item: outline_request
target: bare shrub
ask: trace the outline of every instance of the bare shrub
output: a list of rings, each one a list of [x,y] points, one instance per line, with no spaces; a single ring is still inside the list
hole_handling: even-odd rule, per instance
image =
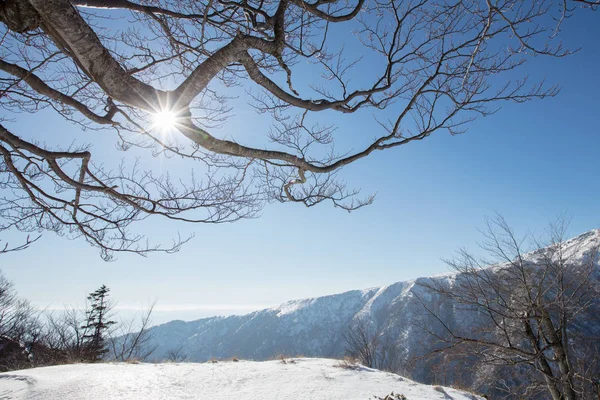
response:
[[[133,360],[142,361],[148,359],[156,349],[158,345],[152,345],[151,342],[153,338],[150,330],[151,318],[155,303],[154,303],[142,314],[138,318],[134,318],[127,320],[121,319],[116,328],[111,330],[109,334],[108,346],[110,350],[110,358],[120,362]]]
[[[364,319],[358,319],[351,322],[343,335],[343,339],[346,345],[345,350],[346,354],[351,358],[356,360],[365,366],[391,372],[399,372],[402,367],[401,356],[397,345],[389,337],[378,331]]]

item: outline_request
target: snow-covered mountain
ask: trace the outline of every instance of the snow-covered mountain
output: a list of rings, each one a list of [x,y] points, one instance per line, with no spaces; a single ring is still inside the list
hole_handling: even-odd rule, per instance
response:
[[[450,388],[423,385],[397,375],[359,366],[350,369],[339,366],[339,361],[322,359],[295,359],[286,361],[254,362],[247,361],[194,364],[190,363],[182,364],[84,364],[66,365],[0,373],[0,398],[9,400],[34,399],[46,400],[157,399],[185,399],[290,400],[307,399],[348,400],[398,399],[417,400],[480,400],[480,398],[468,393]]]
[[[360,320],[372,331],[389,341],[397,351],[396,356],[401,365],[431,350],[435,340],[422,328],[433,325],[430,314],[424,311],[423,304],[441,315],[452,325],[470,326],[472,316],[449,303],[440,301],[440,296],[426,288],[433,284],[447,284],[457,279],[457,274],[448,274],[396,283],[384,287],[353,291],[316,298],[289,301],[279,306],[239,316],[207,318],[189,322],[174,321],[152,328],[154,343],[158,346],[152,358],[159,360],[168,358],[170,351],[176,350],[190,361],[205,361],[213,358],[222,359],[236,357],[244,359],[263,360],[272,359],[278,356],[343,357],[346,347],[344,336],[350,324]],[[564,243],[563,251],[575,263],[583,261],[600,241],[600,230],[593,230]],[[410,373],[414,379],[426,382],[455,381],[451,371],[436,371],[431,368],[413,369]],[[538,262],[541,252],[536,250],[525,257],[532,263]]]

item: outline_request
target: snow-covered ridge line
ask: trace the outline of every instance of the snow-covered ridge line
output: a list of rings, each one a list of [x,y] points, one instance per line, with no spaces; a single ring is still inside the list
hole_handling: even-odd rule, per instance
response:
[[[389,291],[401,286],[406,291],[410,290],[417,282],[425,280],[452,279],[456,278],[457,272],[450,271],[444,273],[436,274],[426,277],[420,277],[394,283],[389,285],[358,290],[353,290],[325,296],[287,301],[279,305],[267,309],[277,312],[278,317],[297,311],[302,308],[309,306],[320,300],[332,299],[338,296],[344,296],[350,293],[360,292],[369,298],[365,305],[370,307],[377,301],[376,299],[383,295],[389,296]],[[600,244],[600,229],[595,229],[566,240],[562,244],[564,253],[566,258],[577,260],[581,260],[591,248]],[[523,256],[525,260],[535,260],[539,254],[546,249],[538,249],[525,253]],[[501,267],[503,265],[491,265],[487,268]],[[365,314],[361,309],[360,313]]]
[[[190,361],[205,361],[211,358],[227,358],[235,356],[241,358],[261,360],[272,358],[280,354],[313,356],[340,357],[344,355],[345,347],[343,336],[351,322],[360,319],[366,321],[372,329],[385,334],[397,341],[397,345],[404,350],[407,358],[423,345],[423,332],[416,332],[412,320],[419,317],[421,305],[412,294],[417,290],[420,298],[434,302],[435,296],[427,291],[422,284],[456,279],[457,273],[451,272],[445,274],[432,277],[423,277],[376,288],[356,290],[320,297],[288,301],[278,306],[236,316],[207,318],[189,322],[175,321],[152,328],[158,349],[154,355],[156,360],[164,359],[169,350],[181,348]],[[578,262],[600,243],[600,229],[596,229],[563,242],[564,253]],[[525,258],[533,262],[539,257],[539,250],[525,254]],[[443,312],[454,312],[451,306]]]

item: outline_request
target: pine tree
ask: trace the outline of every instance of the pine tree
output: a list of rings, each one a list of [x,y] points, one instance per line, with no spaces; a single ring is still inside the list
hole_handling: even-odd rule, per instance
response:
[[[105,347],[104,336],[108,328],[117,322],[108,320],[107,314],[110,310],[110,304],[107,299],[110,289],[103,285],[100,288],[93,292],[87,297],[90,302],[90,308],[86,313],[87,318],[86,323],[82,328],[84,332],[83,356],[85,360],[93,362],[99,361],[104,353],[109,352]]]

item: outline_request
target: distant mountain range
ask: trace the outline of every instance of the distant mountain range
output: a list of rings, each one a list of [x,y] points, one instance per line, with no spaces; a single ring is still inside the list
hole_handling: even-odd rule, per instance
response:
[[[451,282],[457,278],[457,274],[448,274],[396,283],[384,287],[350,291],[344,293],[315,298],[289,301],[279,306],[237,316],[207,318],[189,322],[174,321],[152,328],[153,340],[157,348],[153,355],[154,360],[164,360],[175,352],[185,356],[187,361],[203,362],[213,358],[221,359],[234,357],[256,360],[265,360],[283,356],[325,357],[340,358],[344,356],[346,345],[344,338],[351,324],[360,321],[394,346],[400,367],[398,372],[405,373],[420,381],[452,384],[463,371],[436,371],[431,364],[421,364],[421,368],[409,367],[410,361],[427,353],[436,346],[434,338],[421,327],[433,325],[431,314],[424,311],[423,304],[443,316],[445,320],[457,325],[472,324],[470,315],[448,303],[440,302],[440,296],[426,287],[432,284]],[[572,260],[583,260],[600,241],[600,230],[593,230],[565,242],[564,252],[571,252]],[[541,250],[525,255],[534,265]],[[478,377],[472,376],[468,379],[472,383]]]

